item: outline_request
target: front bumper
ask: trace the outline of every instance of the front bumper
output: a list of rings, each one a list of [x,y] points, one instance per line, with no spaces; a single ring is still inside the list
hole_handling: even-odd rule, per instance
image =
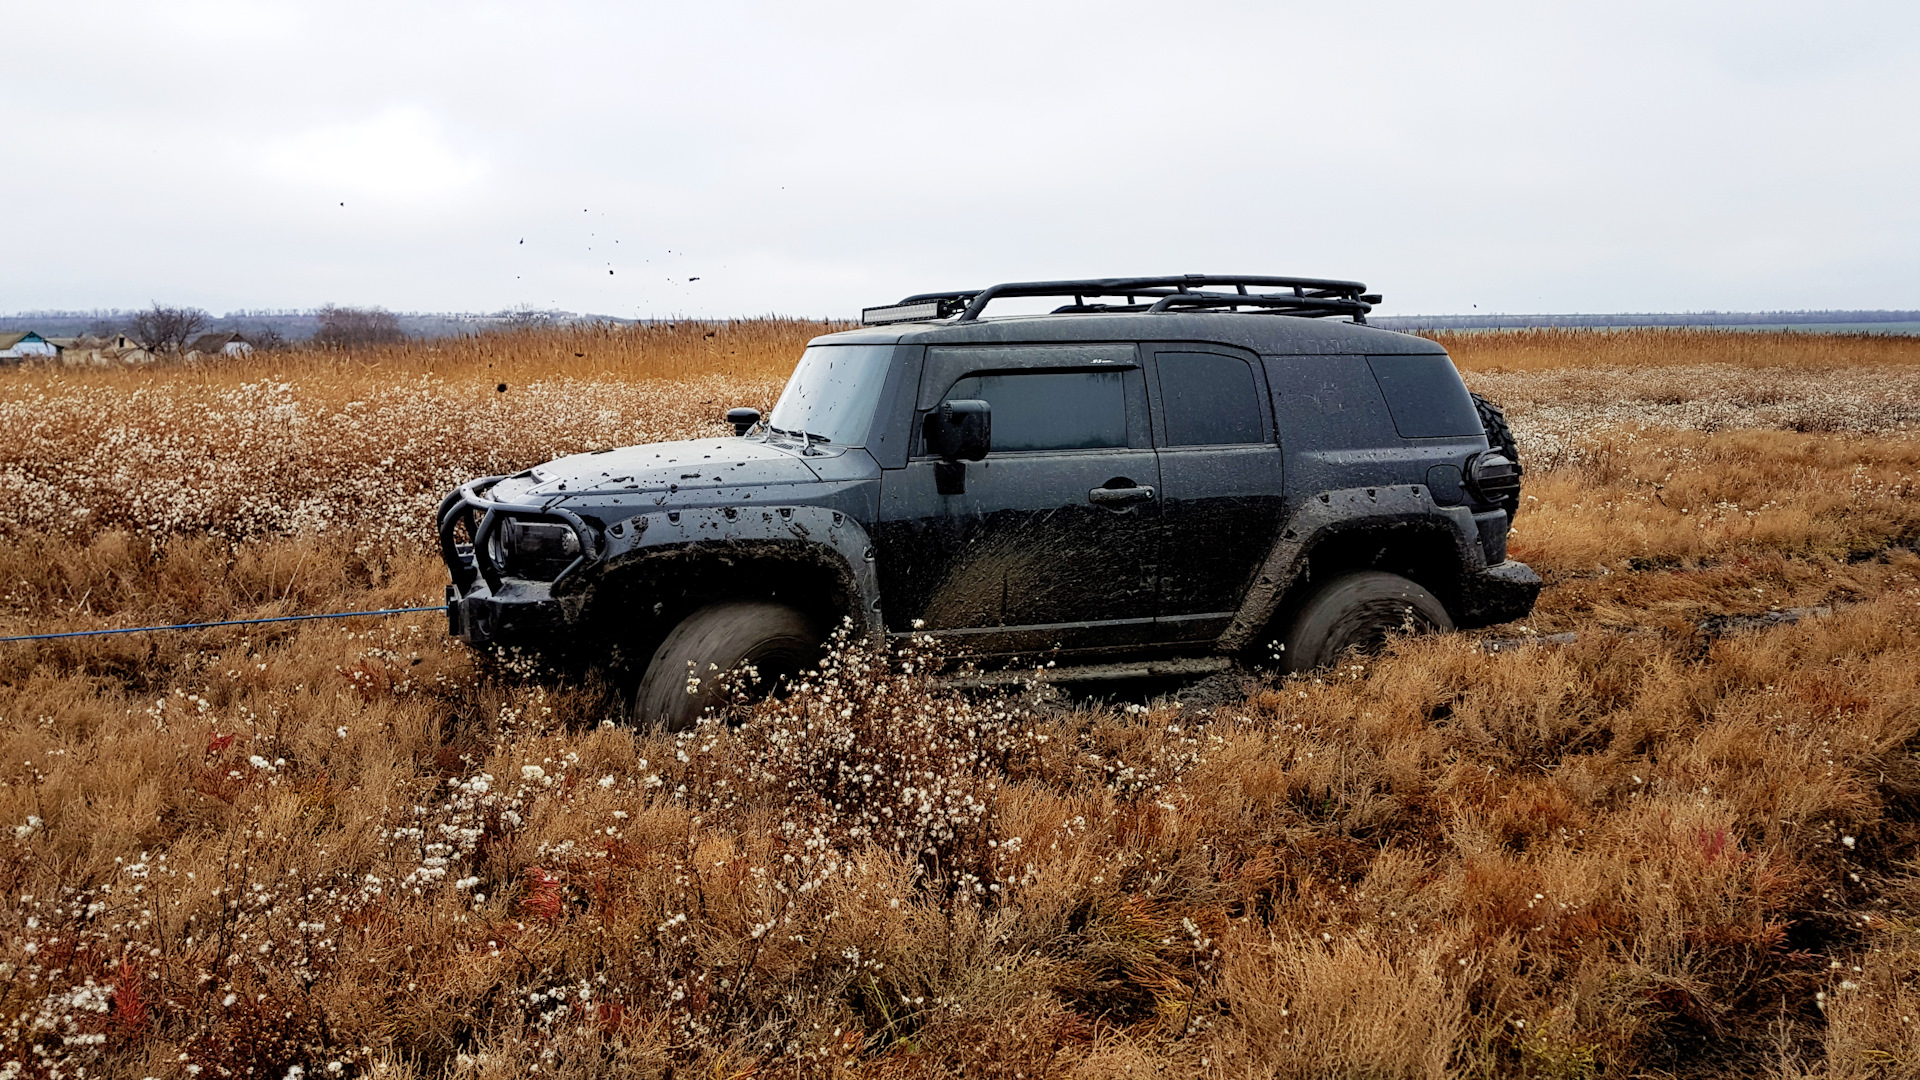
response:
[[[453,582],[446,588],[449,634],[473,645],[497,643],[534,645],[566,627],[577,604],[555,596],[567,580],[604,557],[605,550],[598,532],[575,512],[548,504],[507,502],[488,498],[486,493],[504,477],[485,477],[462,485],[442,500],[436,516],[440,550]],[[492,556],[489,542],[507,516],[556,519],[575,530],[581,553],[550,582],[509,577]],[[456,538],[463,524],[471,541],[463,543]]]
[[[538,648],[561,639],[573,622],[569,604],[552,597],[548,583],[507,579],[497,594],[483,582],[477,582],[463,593],[456,585],[448,584],[446,592],[449,634],[473,646],[498,645]]]

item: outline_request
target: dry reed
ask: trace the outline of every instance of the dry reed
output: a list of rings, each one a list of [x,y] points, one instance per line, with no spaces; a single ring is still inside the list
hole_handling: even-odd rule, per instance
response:
[[[1528,330],[1423,334],[1445,345],[1463,371],[1504,372],[1723,365],[1744,369],[1832,369],[1856,367],[1903,367],[1920,363],[1920,337],[1903,335],[1742,332],[1695,328],[1651,328],[1608,331],[1556,328]]]
[[[611,728],[612,694],[451,645],[434,618],[0,646],[0,1075],[497,1077],[535,1075],[993,1076],[1910,1075],[1920,1071],[1920,875],[1920,580],[1910,435],[1805,431],[1774,420],[1739,430],[1600,426],[1536,463],[1515,545],[1554,579],[1531,628],[1578,630],[1577,642],[1483,655],[1464,636],[1404,642],[1388,657],[1314,678],[1254,681],[1232,696],[1138,704],[953,697],[922,680],[923,657],[847,655],[791,700],[675,738]],[[420,542],[365,518],[356,475],[400,477],[411,498],[452,472],[638,433],[701,430],[721,404],[765,395],[776,366],[698,383],[561,371],[540,394],[587,395],[608,413],[571,427],[528,413],[471,421],[438,447],[395,455],[424,417],[502,399],[477,345],[459,368],[412,369],[397,384],[353,358],[300,358],[263,402],[321,422],[271,428],[246,397],[270,372],[8,377],[3,476],[32,472],[39,501],[90,507],[110,524],[85,528],[17,513],[0,539],[0,604],[12,631],[397,603],[433,596],[442,572]],[[1832,616],[1714,639],[1695,629],[1701,618],[1826,604]],[[316,520],[247,512],[245,478],[283,502],[303,472],[334,509]],[[144,393],[103,423],[79,406],[105,389]],[[207,448],[238,460],[231,475],[191,472]],[[1506,383],[1522,431],[1532,418],[1523,382]],[[166,508],[197,498],[222,510],[199,517]],[[84,456],[104,431],[118,455]],[[350,400],[384,418],[355,425]]]

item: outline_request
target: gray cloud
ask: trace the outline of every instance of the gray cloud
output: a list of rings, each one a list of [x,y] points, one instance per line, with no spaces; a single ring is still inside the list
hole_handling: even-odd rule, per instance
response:
[[[73,3],[12,9],[10,71],[0,97],[13,163],[0,177],[9,236],[28,242],[0,265],[0,300],[7,308],[133,306],[155,297],[213,309],[373,302],[404,309],[484,309],[527,303],[619,314],[841,314],[909,292],[1033,276],[1199,271],[1300,273],[1364,278],[1400,312],[1915,306],[1920,303],[1920,16],[1912,4],[1425,4],[1384,0],[1367,6],[1287,4],[835,4]]]

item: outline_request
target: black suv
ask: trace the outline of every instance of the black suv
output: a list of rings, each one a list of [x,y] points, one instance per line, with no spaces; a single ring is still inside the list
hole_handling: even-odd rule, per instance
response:
[[[684,726],[713,701],[715,674],[750,663],[766,681],[801,670],[843,619],[877,642],[919,631],[956,642],[990,668],[998,658],[1054,659],[1057,679],[1203,674],[1249,657],[1304,671],[1381,644],[1390,633],[1481,626],[1525,616],[1541,580],[1505,552],[1521,479],[1516,449],[1498,410],[1469,393],[1444,349],[1431,341],[1364,325],[1377,297],[1355,281],[1190,275],[1017,284],[915,297],[863,312],[863,328],[814,339],[768,418],[749,408],[728,412],[737,434],[572,455],[512,476],[477,479],[449,494],[437,512],[451,632],[467,642],[645,660],[632,697],[635,721]],[[1070,300],[1044,315],[981,319],[989,302],[1016,296]]]

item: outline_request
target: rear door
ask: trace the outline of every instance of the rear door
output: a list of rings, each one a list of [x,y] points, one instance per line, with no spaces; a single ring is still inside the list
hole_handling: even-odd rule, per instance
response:
[[[965,493],[942,495],[935,476],[937,461],[919,441],[906,467],[883,476],[879,559],[889,627],[897,632],[912,628],[915,622],[985,653],[1111,648],[1152,639],[1157,598],[1158,459],[1152,447],[1145,380],[1134,345],[934,348],[928,350],[915,417],[916,440],[924,414],[945,399],[984,399],[992,405],[991,450],[983,461],[965,463]]]
[[[1271,550],[1284,516],[1282,456],[1258,358],[1228,347],[1208,345],[1166,345],[1151,348],[1152,415],[1163,489],[1161,508],[1162,549],[1166,554],[1160,578],[1159,617],[1168,640],[1209,640],[1223,631],[1236,611],[1252,577]]]

